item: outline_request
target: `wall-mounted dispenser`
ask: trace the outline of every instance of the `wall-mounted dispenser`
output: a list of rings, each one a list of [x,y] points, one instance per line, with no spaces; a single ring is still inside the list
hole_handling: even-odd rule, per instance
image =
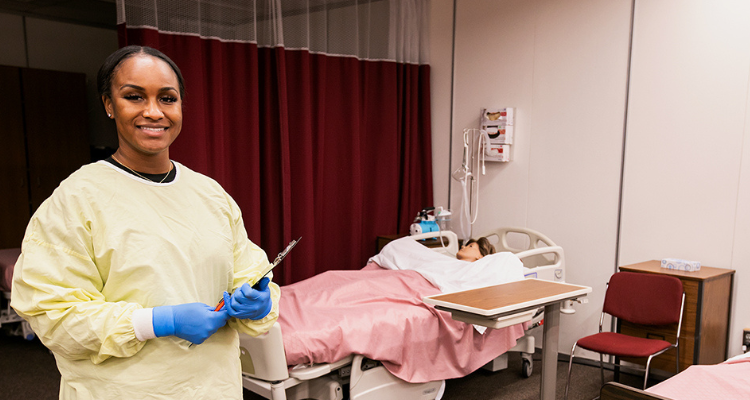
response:
[[[483,146],[486,161],[492,161],[507,162],[513,160],[512,148],[514,136],[514,108],[483,108],[480,120],[480,129],[484,135]]]

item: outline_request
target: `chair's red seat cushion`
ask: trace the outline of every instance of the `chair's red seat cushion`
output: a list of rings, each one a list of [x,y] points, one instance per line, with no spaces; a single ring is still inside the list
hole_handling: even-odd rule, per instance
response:
[[[640,338],[611,332],[603,332],[585,337],[578,340],[577,346],[582,348],[600,353],[609,354],[622,357],[647,357],[653,354],[670,347],[672,344],[664,340]]]

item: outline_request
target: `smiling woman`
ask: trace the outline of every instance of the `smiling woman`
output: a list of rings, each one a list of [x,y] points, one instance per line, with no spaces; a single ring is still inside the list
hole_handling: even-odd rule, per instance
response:
[[[64,180],[31,218],[15,268],[11,304],[31,325],[35,333],[54,355],[61,374],[60,399],[156,398],[242,399],[238,331],[255,336],[267,331],[278,317],[279,287],[261,276],[269,264],[265,252],[248,239],[239,207],[217,182],[170,159],[169,148],[182,130],[184,84],[179,68],[166,56],[152,47],[128,46],[110,55],[99,70],[98,86],[104,108],[117,127],[119,148],[111,158],[84,166]],[[215,309],[215,304],[224,298],[225,306]]]
[[[174,168],[169,159],[169,147],[179,134],[182,127],[182,99],[184,92],[184,83],[179,68],[165,56],[161,57],[154,51],[143,51],[144,47],[128,46],[115,53],[112,62],[102,67],[99,78],[99,89],[108,117],[115,120],[117,128],[119,147],[113,158],[115,162],[126,167],[133,172],[138,171],[142,173],[137,175],[143,178],[147,174],[165,174],[164,180]]]

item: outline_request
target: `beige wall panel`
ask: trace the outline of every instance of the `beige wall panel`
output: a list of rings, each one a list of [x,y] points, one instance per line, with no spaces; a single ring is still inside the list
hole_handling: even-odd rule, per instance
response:
[[[588,304],[576,306],[577,314],[561,318],[561,351],[567,352],[577,338],[596,332],[607,280],[615,270],[615,253],[617,238],[617,222],[627,77],[627,67],[631,12],[631,1],[544,0],[541,4],[536,25],[531,149],[529,167],[529,193],[528,226],[545,233],[565,249],[568,282],[594,287]]]
[[[118,48],[117,33],[114,29],[107,29],[32,18],[27,18],[27,31],[30,67],[73,72],[82,72],[93,71],[94,75],[106,56]]]
[[[26,67],[26,62],[23,23],[23,18],[20,16],[0,13],[0,65],[4,65],[20,67]]]
[[[475,236],[502,226],[525,226],[527,217],[529,145],[533,123],[531,119],[535,15],[537,2],[520,0],[498,1],[475,1],[458,1],[456,34],[453,138],[452,146],[453,152],[451,171],[460,167],[462,159],[463,128],[479,128],[479,117],[482,108],[516,107],[514,162],[508,163],[486,163],[486,175],[479,175],[479,216],[473,230]],[[455,215],[459,210],[461,199],[461,185],[453,179],[451,189],[451,204]],[[474,174],[482,173],[475,169]]]
[[[734,279],[732,311],[733,315],[728,346],[730,356],[741,354],[743,328],[750,330],[750,308],[744,305],[750,304],[750,250],[750,108],[750,102],[747,102],[745,112],[744,138],[742,146],[742,156],[737,203],[737,211],[735,221],[733,247],[731,268],[736,270]]]
[[[447,207],[449,202],[450,159],[450,137],[451,129],[450,125],[452,108],[451,98],[452,80],[452,65],[453,17],[453,0],[432,0],[430,6],[430,42],[431,112],[433,176],[434,205]]]
[[[87,97],[89,109],[89,126],[90,142],[94,145],[117,147],[117,140],[114,126],[105,114],[96,89],[96,75],[101,64],[110,53],[118,49],[117,36],[117,31],[113,29],[105,29],[93,27],[39,19],[26,18],[27,31],[29,67],[62,71],[86,73],[87,79]]]
[[[750,66],[750,3],[728,1],[720,2],[664,0],[638,3],[636,9],[625,174],[620,262],[625,264],[651,259],[675,257],[701,261],[705,266],[730,267],[731,260],[746,107]]]
[[[479,217],[474,227],[474,236],[502,226],[526,226],[541,231],[566,248],[568,281],[595,287],[589,305],[579,305],[577,314],[562,318],[561,351],[566,352],[575,339],[596,329],[605,282],[614,270],[622,141],[625,105],[631,1],[570,0],[566,1],[458,1],[455,58],[454,114],[451,171],[461,166],[462,129],[478,127],[480,109],[484,107],[516,107],[514,161],[507,163],[487,163],[487,175],[480,176]],[[452,207],[456,212],[460,204],[459,183],[452,181]]]
[[[739,305],[748,302],[748,295],[740,289],[750,268],[747,262],[750,233],[747,228],[750,217],[750,172],[748,165],[748,75],[750,67],[750,3],[733,1],[716,2],[664,0],[638,3],[636,10],[630,105],[625,170],[623,215],[620,263],[627,264],[643,260],[676,257],[700,261],[705,265],[736,269],[735,298],[729,345],[729,355],[740,353],[741,329],[750,325],[750,314]]]

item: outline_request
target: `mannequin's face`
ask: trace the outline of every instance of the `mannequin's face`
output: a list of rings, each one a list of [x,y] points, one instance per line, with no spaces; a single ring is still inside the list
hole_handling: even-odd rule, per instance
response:
[[[457,252],[456,257],[460,260],[473,262],[482,258],[483,256],[480,251],[478,243],[474,242],[461,247],[461,249]]]

